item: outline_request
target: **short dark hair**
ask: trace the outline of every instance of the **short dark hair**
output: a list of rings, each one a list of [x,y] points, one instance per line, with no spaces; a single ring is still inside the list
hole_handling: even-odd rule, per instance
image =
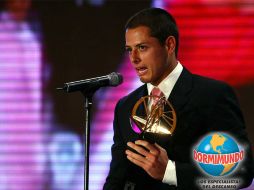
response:
[[[177,56],[179,43],[179,34],[177,25],[175,20],[173,16],[163,9],[159,8],[150,8],[142,10],[131,17],[127,22],[125,26],[125,29],[132,29],[141,26],[145,26],[149,28],[152,36],[158,39],[161,44],[165,44],[166,39],[170,36],[174,36],[176,42],[175,53],[177,58]]]

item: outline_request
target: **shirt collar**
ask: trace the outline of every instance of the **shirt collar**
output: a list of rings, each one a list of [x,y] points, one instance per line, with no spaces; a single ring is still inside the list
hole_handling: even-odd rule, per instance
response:
[[[167,99],[168,99],[169,96],[173,88],[181,73],[183,69],[183,67],[179,61],[178,60],[177,65],[169,75],[164,79],[161,82],[157,87],[161,90]],[[147,83],[148,94],[150,95],[150,94],[152,90],[155,86],[150,83]]]

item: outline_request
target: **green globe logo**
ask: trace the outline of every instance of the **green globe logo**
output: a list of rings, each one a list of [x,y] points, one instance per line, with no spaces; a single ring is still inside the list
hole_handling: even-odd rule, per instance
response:
[[[234,139],[227,134],[225,133],[212,133],[204,137],[200,142],[200,143],[193,152],[193,158],[198,164],[202,169],[205,172],[213,176],[224,176],[229,174],[233,171],[234,171],[237,166],[239,162],[243,160],[244,153],[243,150],[240,151],[238,146]]]

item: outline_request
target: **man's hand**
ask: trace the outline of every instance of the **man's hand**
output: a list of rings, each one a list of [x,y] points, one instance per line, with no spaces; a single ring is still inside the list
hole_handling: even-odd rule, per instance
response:
[[[144,169],[149,175],[155,179],[159,180],[163,179],[166,168],[168,162],[168,158],[166,150],[161,147],[157,144],[152,144],[147,142],[147,141],[142,140],[138,140],[134,142],[136,143],[128,142],[127,145],[138,152],[139,154],[133,152],[129,150],[126,150],[127,157],[131,162]]]

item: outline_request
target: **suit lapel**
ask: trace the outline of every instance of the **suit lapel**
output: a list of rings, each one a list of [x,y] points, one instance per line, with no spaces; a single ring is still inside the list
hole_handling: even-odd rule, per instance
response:
[[[144,84],[141,89],[140,92],[139,92],[137,97],[138,97],[136,101],[136,102],[142,97],[147,96],[148,92],[147,91],[147,86],[148,85]],[[142,105],[138,107],[137,111],[137,115],[141,116],[145,116],[145,109],[143,103]]]
[[[178,113],[188,101],[190,97],[189,95],[191,91],[192,87],[192,75],[187,69],[183,68],[183,70],[172,91],[170,95],[168,100],[172,103],[173,106],[176,111],[176,113]]]

